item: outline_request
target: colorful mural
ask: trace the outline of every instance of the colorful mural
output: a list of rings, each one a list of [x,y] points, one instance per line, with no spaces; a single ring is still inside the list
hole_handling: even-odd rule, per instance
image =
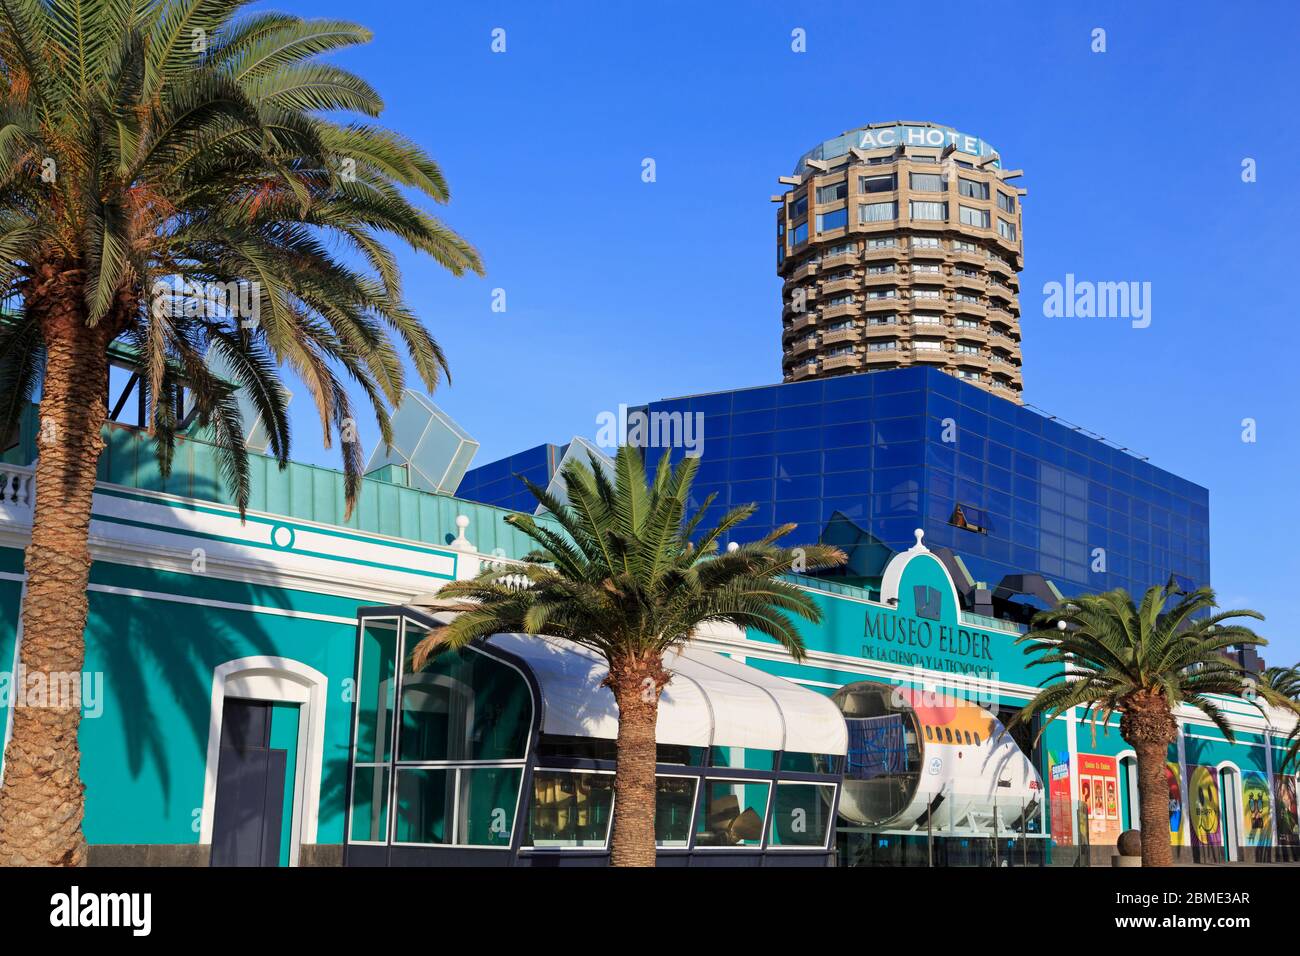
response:
[[[1279,846],[1300,846],[1300,828],[1297,824],[1297,803],[1296,778],[1290,774],[1274,776],[1274,787],[1276,810],[1277,842]]]
[[[1265,846],[1271,844],[1271,795],[1267,775],[1258,771],[1242,771],[1243,813],[1243,830],[1246,846]]]
[[[1166,767],[1166,779],[1169,796],[1169,822],[1171,846],[1182,846],[1184,842],[1183,829],[1183,814],[1181,780],[1181,774],[1178,764],[1174,762],[1167,762]]]
[[[1196,847],[1222,847],[1221,822],[1221,805],[1216,771],[1212,768],[1198,765],[1190,767],[1189,792],[1192,845]]]

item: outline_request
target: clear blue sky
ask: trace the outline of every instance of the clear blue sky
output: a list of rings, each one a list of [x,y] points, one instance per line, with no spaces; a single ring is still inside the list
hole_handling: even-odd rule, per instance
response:
[[[1025,395],[1030,402],[1146,454],[1158,465],[1210,487],[1213,581],[1224,603],[1264,610],[1274,664],[1300,658],[1300,630],[1295,625],[1297,488],[1300,332],[1294,302],[1300,200],[1296,101],[1300,16],[1290,3],[926,4],[675,3],[639,4],[282,0],[276,8],[361,21],[375,31],[374,43],[341,58],[375,84],[389,103],[382,121],[423,143],[444,167],[454,198],[439,214],[482,250],[488,277],[454,280],[429,263],[407,256],[408,296],[450,355],[455,382],[434,399],[482,443],[479,464],[538,443],[594,434],[596,413],[625,402],[780,381],[780,300],[770,198],[803,150],[856,125],[896,119],[932,120],[983,137],[1025,175],[1023,317]],[[1087,280],[1152,282],[1152,324],[1136,330],[1125,320],[1043,318],[1043,284],[1068,274]],[[336,464],[305,417],[299,418],[297,457]],[[807,53],[791,52],[791,30],[807,30]],[[506,30],[507,53],[491,53],[491,30]],[[1107,52],[1091,53],[1091,30],[1105,28]],[[1257,161],[1258,182],[1242,183],[1242,160]],[[1258,441],[1242,442],[1243,418],[1257,420]],[[490,310],[493,288],[506,290],[506,313]],[[657,183],[640,179],[645,157],[657,162]]]

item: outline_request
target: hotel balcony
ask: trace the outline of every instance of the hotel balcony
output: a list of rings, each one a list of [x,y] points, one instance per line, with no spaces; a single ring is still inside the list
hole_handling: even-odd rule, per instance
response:
[[[790,356],[796,356],[816,348],[818,343],[817,342],[816,336],[806,336],[794,341],[788,350]]]
[[[828,296],[843,292],[854,292],[860,288],[860,281],[855,277],[850,277],[828,282],[822,285],[820,292],[822,296]]]
[[[855,369],[861,368],[863,364],[863,357],[855,353],[824,358],[821,363],[823,371],[829,371],[848,368]]]
[[[834,305],[823,305],[821,312],[822,321],[828,321],[835,318],[852,316],[858,313],[861,303],[857,302],[852,302]]]
[[[793,367],[789,373],[791,381],[798,381],[816,374],[818,370],[817,363],[802,363]]]
[[[813,312],[806,312],[795,315],[789,324],[786,330],[787,334],[800,331],[816,324],[818,320],[817,314]]]
[[[862,329],[855,327],[833,331],[824,332],[822,336],[822,344],[827,346],[839,343],[848,342],[856,342],[862,340]]]
[[[941,348],[937,349],[931,348],[919,348],[913,343],[911,348],[915,361],[943,365],[952,360],[952,353]]]
[[[820,266],[820,272],[826,272],[831,271],[836,268],[848,265],[856,265],[859,261],[859,255],[856,250],[823,257]]]

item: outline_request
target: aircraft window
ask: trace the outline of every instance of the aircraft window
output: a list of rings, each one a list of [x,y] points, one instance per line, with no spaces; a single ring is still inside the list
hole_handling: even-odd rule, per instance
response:
[[[946,738],[946,742],[951,743],[953,742],[952,732],[950,728],[944,728]]]
[[[974,735],[974,742],[976,746],[980,746],[981,742],[980,736],[977,731]]]
[[[932,729],[929,725],[925,725],[925,735],[927,740],[931,740],[933,738]]]
[[[972,743],[971,733],[969,731],[965,731],[964,734],[966,744],[969,745]]]

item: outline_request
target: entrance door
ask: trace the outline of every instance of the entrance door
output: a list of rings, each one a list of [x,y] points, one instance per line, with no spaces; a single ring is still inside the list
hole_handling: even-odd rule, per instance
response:
[[[297,742],[298,705],[226,697],[224,703],[213,822],[211,866],[273,866],[288,865],[291,839]]]

